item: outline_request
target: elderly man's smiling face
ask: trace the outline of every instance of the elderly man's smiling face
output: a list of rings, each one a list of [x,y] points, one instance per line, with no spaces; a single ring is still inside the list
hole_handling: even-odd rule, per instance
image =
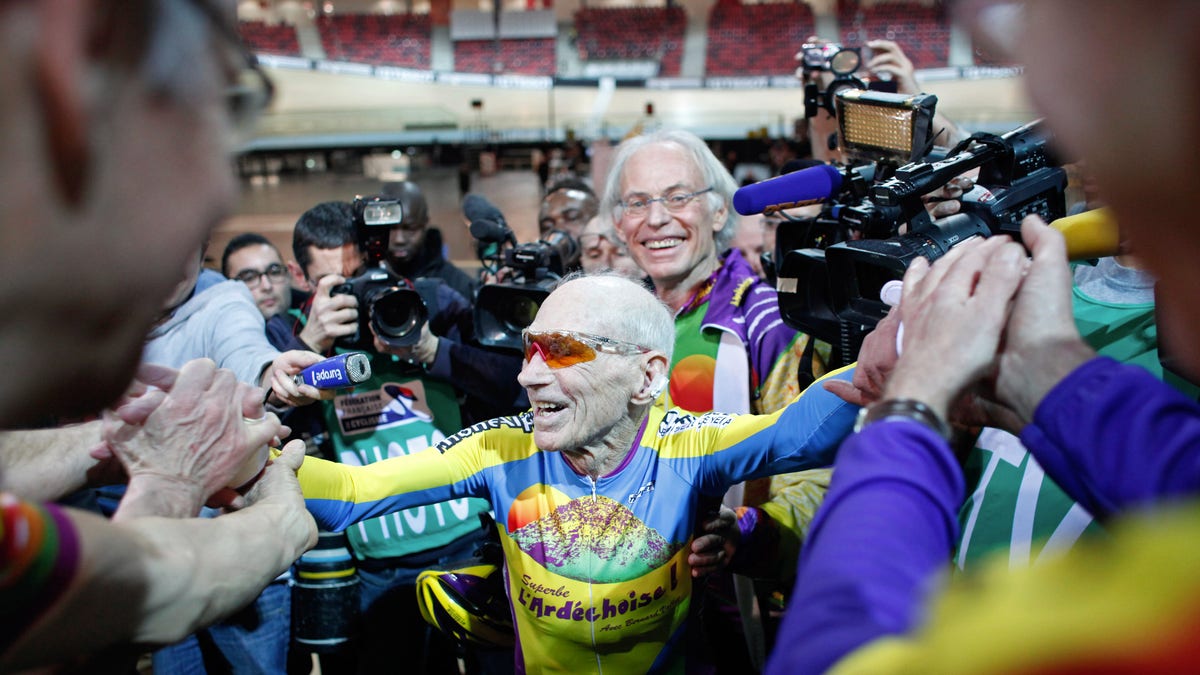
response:
[[[545,452],[605,447],[605,439],[621,422],[631,419],[631,397],[642,387],[645,357],[597,351],[594,359],[560,368],[550,368],[541,353],[535,351],[525,363],[518,379],[527,390],[534,414],[534,441]],[[622,311],[621,303],[614,302],[610,285],[586,278],[570,282],[557,289],[543,302],[534,321],[529,327],[530,332],[566,331],[596,335],[626,341],[626,336],[615,334],[612,313]]]

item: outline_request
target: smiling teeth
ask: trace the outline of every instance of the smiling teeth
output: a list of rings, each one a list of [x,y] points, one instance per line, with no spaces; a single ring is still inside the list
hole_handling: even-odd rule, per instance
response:
[[[679,245],[683,240],[679,238],[670,238],[667,239],[644,242],[645,247],[653,250],[669,248]]]
[[[541,404],[536,407],[536,412],[540,414],[545,414],[555,412],[562,409],[562,406],[555,405],[549,404]]]

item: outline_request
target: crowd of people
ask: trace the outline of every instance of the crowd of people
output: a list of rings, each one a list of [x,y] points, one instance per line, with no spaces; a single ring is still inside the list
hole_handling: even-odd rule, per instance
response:
[[[116,6],[58,0],[0,2],[7,103],[0,107],[0,252],[4,379],[0,398],[0,672],[49,667],[127,671],[151,651],[154,672],[309,673],[312,647],[294,643],[291,566],[325,532],[343,534],[356,590],[337,646],[319,650],[321,673],[764,672],[1191,672],[1200,662],[1193,618],[1200,600],[1197,492],[1200,313],[1192,305],[1200,243],[1183,185],[1200,109],[1188,92],[1200,6],[1179,0],[1149,8],[1122,2],[955,2],[956,15],[990,51],[1027,63],[1026,85],[1061,154],[1087,159],[1088,209],[1104,203],[1121,227],[1122,248],[1114,257],[1070,264],[1063,235],[1036,216],[1025,217],[1018,236],[972,237],[933,261],[914,257],[890,312],[864,339],[854,364],[841,366],[839,350],[790,325],[753,252],[774,250],[774,228],[813,214],[810,206],[739,220],[733,175],[701,137],[661,128],[619,142],[602,182],[547,174],[538,209],[539,238],[572,242],[553,280],[522,291],[538,300],[507,348],[484,337],[475,312],[481,288],[512,276],[481,277],[451,262],[419,181],[384,183],[373,200],[315,203],[296,220],[289,257],[255,232],[230,240],[216,270],[201,269],[208,238],[236,202],[228,155],[271,99],[273,85],[237,40],[230,14],[197,0],[135,0]],[[297,376],[328,357],[364,352],[371,374],[350,386],[320,390]],[[898,45],[874,40],[866,70],[911,95],[920,90]],[[846,161],[831,135],[835,111],[818,107],[810,121],[811,163]],[[374,287],[418,297],[422,317],[401,336]],[[460,603],[450,615],[420,592],[424,571],[441,569]],[[954,214],[974,177],[961,177],[928,201],[933,217]],[[395,204],[400,217],[369,238],[364,207]],[[954,145],[967,134],[938,116],[934,142]],[[464,571],[484,555],[500,571],[485,580]],[[820,89],[832,78],[812,64],[797,73]]]

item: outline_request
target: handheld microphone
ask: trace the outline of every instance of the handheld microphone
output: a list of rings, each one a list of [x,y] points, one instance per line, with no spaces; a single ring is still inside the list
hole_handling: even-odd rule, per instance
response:
[[[825,200],[838,192],[843,182],[843,175],[833,166],[823,164],[779,176],[743,187],[737,190],[733,197],[733,206],[739,214],[746,216],[812,204]]]
[[[328,358],[306,368],[293,378],[297,385],[306,384],[319,389],[331,389],[349,387],[369,379],[372,373],[369,358],[364,352],[352,352]]]
[[[1121,253],[1119,232],[1117,224],[1108,208],[1099,208],[1052,221],[1049,225],[1058,230],[1065,236],[1068,260],[1078,260],[1111,256]]]
[[[507,241],[515,244],[516,240],[501,211],[482,196],[473,193],[468,195],[463,199],[462,208],[464,216],[470,223],[469,227],[472,237],[481,241],[500,243]]]

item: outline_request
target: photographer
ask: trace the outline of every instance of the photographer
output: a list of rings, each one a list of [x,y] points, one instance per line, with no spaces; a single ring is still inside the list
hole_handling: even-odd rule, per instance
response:
[[[478,281],[446,259],[443,250],[443,237],[441,231],[429,225],[429,211],[425,196],[418,185],[410,181],[384,183],[383,194],[397,200],[401,205],[404,215],[403,221],[392,228],[387,257],[388,264],[394,272],[409,279],[426,278],[439,278],[469,302],[473,302],[479,285]]]
[[[870,40],[866,49],[856,48],[847,50],[841,45],[812,35],[795,56],[800,65],[794,74],[805,85],[806,107],[813,158],[826,163],[845,164],[847,159],[839,145],[837,120],[833,102],[833,93],[843,87],[869,88],[911,95],[923,93],[915,78],[915,69],[899,45],[891,40]],[[938,145],[951,147],[967,136],[952,121],[939,112],[934,117],[933,138]],[[849,66],[844,66],[838,56],[843,51],[854,52],[854,57],[846,60]]]
[[[786,619],[787,645],[773,656],[772,671],[940,672],[1029,671],[1184,672],[1195,668],[1195,617],[1200,598],[1197,498],[1200,488],[1200,406],[1137,367],[1094,356],[1070,320],[1071,280],[1062,237],[1030,217],[1020,233],[1031,254],[999,237],[957,249],[931,266],[917,259],[907,272],[900,312],[904,326],[903,351],[859,432],[842,445],[833,484],[799,571],[796,595],[820,610]],[[1200,281],[1194,253],[1200,248],[1189,167],[1197,146],[1200,112],[1194,92],[1195,53],[1175,50],[1200,28],[1200,7],[1185,1],[1158,3],[1152,11],[1125,2],[1061,2],[1013,5],[963,4],[961,18],[977,37],[1028,63],[1026,85],[1065,150],[1086,158],[1125,235],[1156,278],[1163,340],[1189,375],[1200,374],[1200,315],[1194,298]],[[951,403],[978,385],[1009,409],[1008,423],[1050,476],[1096,516],[1114,521],[1109,542],[1075,549],[1053,564],[1019,572],[987,575],[942,594],[932,593],[958,533],[955,513],[964,496],[962,473],[943,435]],[[1104,36],[1120,35],[1124,49],[1114,51]],[[1159,105],[1145,105],[1166,90],[1172,94]]]
[[[304,326],[321,326],[313,334],[322,336],[317,345],[327,352],[359,332],[358,349],[367,348],[372,364],[372,378],[321,403],[333,456],[343,464],[364,465],[406,454],[410,448],[435,443],[463,424],[457,391],[446,379],[437,379],[412,362],[421,358],[423,340],[413,347],[391,346],[372,334],[373,324],[360,321],[360,314],[371,311],[355,293],[334,293],[351,279],[361,279],[366,268],[355,210],[348,202],[319,203],[300,217],[293,232],[293,252],[302,276],[298,282],[313,292],[308,315],[299,317]],[[364,673],[382,672],[393,666],[397,653],[423,655],[420,667],[426,673],[456,668],[454,645],[428,627],[418,614],[414,585],[417,574],[428,567],[469,558],[483,537],[478,515],[487,511],[486,501],[463,499],[418,507],[390,516],[367,520],[346,531],[359,571],[361,592],[357,670]],[[457,336],[470,330],[470,310],[465,300],[440,280],[421,335]],[[434,350],[451,348],[449,339],[434,341]],[[385,238],[395,228],[381,229]]]

